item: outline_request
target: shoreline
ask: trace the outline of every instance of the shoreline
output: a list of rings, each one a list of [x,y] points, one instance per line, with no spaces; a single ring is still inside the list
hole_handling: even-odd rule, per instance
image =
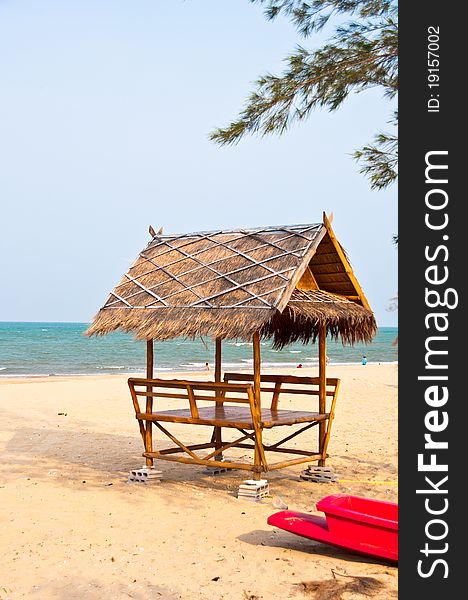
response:
[[[88,378],[96,378],[143,377],[145,376],[145,368],[140,371],[127,371],[91,373],[37,374],[0,375],[0,385],[24,381],[35,381],[33,382],[60,380]],[[195,370],[182,370],[166,368],[159,371],[155,368],[154,377],[163,379],[168,378],[193,376],[198,377],[205,374],[209,378],[213,378],[214,372],[212,367],[209,372],[203,369]],[[311,371],[318,371],[318,365],[310,366],[306,365],[299,369],[295,366],[283,366],[273,367],[275,366],[262,367],[262,373],[271,373],[276,372],[300,375],[302,373],[312,377]],[[350,367],[359,367],[398,366],[398,361],[382,361],[378,362],[368,361],[366,365],[362,365],[360,362],[330,363],[327,366],[327,370],[341,368],[346,369]],[[251,367],[230,367],[227,369],[222,369],[222,372],[252,372]]]

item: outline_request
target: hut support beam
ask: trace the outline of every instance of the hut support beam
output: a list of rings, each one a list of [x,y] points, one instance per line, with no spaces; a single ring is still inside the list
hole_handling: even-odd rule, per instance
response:
[[[322,414],[326,413],[326,326],[321,324],[319,331],[319,412]],[[319,452],[322,457],[317,464],[320,466],[325,466],[325,454],[326,422],[322,420],[319,424]]]
[[[215,382],[221,382],[221,378],[222,370],[221,366],[222,362],[222,342],[221,338],[216,338],[215,343],[215,371],[214,375],[215,379]],[[215,427],[213,433],[213,440],[215,445],[215,449],[218,450],[223,447],[222,436],[222,427]],[[222,406],[223,402],[222,399],[216,400],[216,406]],[[222,452],[218,455],[218,460],[222,460],[223,456]]]
[[[147,356],[146,375],[147,379],[154,379],[154,348],[153,339],[147,339]],[[145,452],[149,453],[153,452],[152,441],[152,421],[146,421],[145,434]],[[153,396],[147,396],[146,401],[146,413],[151,415],[153,408]],[[146,464],[149,468],[153,466],[154,458],[146,456]],[[152,393],[152,386],[147,386],[147,391]]]
[[[254,398],[255,410],[258,416],[261,421],[261,365],[260,342],[260,337],[258,331],[253,334],[253,364],[254,380],[253,384],[254,392]],[[254,472],[254,480],[260,480],[262,468],[261,469],[263,451],[262,432],[261,428],[258,428],[255,433],[254,466],[256,469]]]
[[[216,338],[215,343],[215,382],[220,382],[221,380],[221,368],[222,346],[222,342],[221,338]]]

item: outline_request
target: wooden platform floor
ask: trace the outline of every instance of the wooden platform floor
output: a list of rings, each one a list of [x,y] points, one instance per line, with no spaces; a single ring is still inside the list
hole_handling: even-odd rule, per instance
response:
[[[199,407],[199,418],[193,418],[190,409],[167,410],[158,412],[137,414],[137,418],[145,420],[166,422],[200,424],[215,426],[241,428],[249,430],[254,429],[250,408],[226,405],[224,406]],[[290,425],[325,420],[329,415],[316,412],[284,410],[271,411],[270,409],[262,408],[262,416],[261,421],[264,428],[269,428],[281,425]]]

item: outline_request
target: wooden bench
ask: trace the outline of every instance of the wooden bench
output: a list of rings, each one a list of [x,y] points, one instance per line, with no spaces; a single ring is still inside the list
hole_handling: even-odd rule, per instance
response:
[[[306,410],[290,410],[279,408],[281,395],[290,394],[311,397],[319,397],[319,378],[278,375],[261,375],[260,389],[263,396],[272,395],[268,409],[255,399],[253,374],[226,373],[223,382],[203,382],[197,381],[130,378],[128,382],[145,449],[143,454],[150,466],[157,459],[216,467],[251,470],[258,479],[263,472],[314,460],[325,461],[340,379],[327,378],[326,395],[330,409],[322,413]],[[171,433],[163,423],[211,426],[213,433],[209,442],[198,444],[184,444]],[[285,448],[283,444],[320,423],[322,427],[317,450],[293,448]],[[302,425],[299,429],[277,442],[266,445],[263,440],[263,431],[280,426],[289,426]],[[253,464],[223,460],[223,452],[231,448],[250,449],[254,451]],[[153,424],[176,445],[170,448],[154,451],[152,434]],[[271,464],[267,462],[265,452],[276,452],[296,455],[300,457]],[[234,440],[223,442],[221,434],[223,428],[238,431],[241,435]],[[163,399],[184,404],[182,408],[166,408],[159,405]],[[144,409],[140,407],[139,398],[145,399]],[[201,455],[196,452],[209,449],[210,452]]]

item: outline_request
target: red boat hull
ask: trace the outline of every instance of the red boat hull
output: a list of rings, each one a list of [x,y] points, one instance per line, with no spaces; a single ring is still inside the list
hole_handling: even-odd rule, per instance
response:
[[[391,503],[367,499],[343,494],[326,497],[317,503],[317,508],[325,513],[326,518],[292,511],[281,511],[270,516],[266,522],[271,525],[304,537],[350,550],[374,557],[396,562],[398,558],[398,505]]]

